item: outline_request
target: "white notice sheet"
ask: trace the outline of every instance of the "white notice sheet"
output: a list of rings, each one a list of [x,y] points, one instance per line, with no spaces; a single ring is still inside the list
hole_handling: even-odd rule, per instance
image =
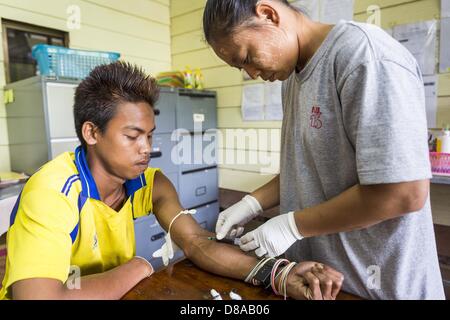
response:
[[[244,85],[243,89],[241,111],[242,109],[242,117],[244,121],[253,121],[264,120],[264,83],[258,84]]]
[[[431,20],[429,21],[400,25],[395,26],[393,30],[393,37],[405,46],[414,56],[418,62],[424,76],[425,75],[435,75],[436,57],[436,40],[437,20]]]
[[[282,81],[277,81],[273,82],[265,82],[265,120],[270,121],[277,121],[282,120],[283,115],[282,106],[282,96],[281,98],[282,90]]]
[[[353,20],[354,6],[354,0],[321,0],[320,5],[320,21],[323,23],[334,24],[338,23],[341,19],[349,21]]]
[[[275,81],[273,82],[265,82],[265,104],[272,105],[281,105],[282,103],[282,99],[281,95],[282,89],[282,82],[280,81]]]
[[[450,0],[441,0],[441,18],[445,18],[443,17],[449,18],[450,16]]]
[[[441,73],[443,73],[450,72],[450,17],[448,18],[443,18],[441,21],[441,25],[440,48],[440,57],[439,61],[440,66],[439,68]]]
[[[320,6],[319,4],[320,0],[297,0],[291,3],[291,5],[305,11],[310,18],[315,21],[319,21],[320,19],[320,9],[319,11]]]

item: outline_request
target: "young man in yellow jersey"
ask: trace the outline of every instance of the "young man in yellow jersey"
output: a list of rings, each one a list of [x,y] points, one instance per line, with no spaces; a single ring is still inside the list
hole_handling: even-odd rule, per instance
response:
[[[159,169],[148,167],[155,122],[153,108],[158,98],[159,91],[154,79],[144,74],[141,69],[122,62],[97,67],[78,87],[75,94],[74,114],[76,131],[81,143],[74,153],[64,153],[46,164],[35,173],[26,184],[11,215],[11,224],[7,237],[8,252],[6,273],[0,293],[0,299],[119,299],[139,282],[153,273],[153,268],[145,259],[135,256],[135,243],[133,219],[154,213],[163,228],[172,232],[173,245],[169,239],[162,251],[166,253],[177,244],[189,259],[201,268],[220,275],[250,281],[252,277],[248,277],[258,263],[258,259],[246,255],[237,247],[209,240],[213,234],[201,228],[190,214],[184,214],[173,185]],[[291,271],[287,279],[287,289],[290,296],[301,299],[310,294],[309,298],[322,299],[334,299],[339,291],[343,280],[342,274],[329,267],[321,267],[313,262],[298,263]],[[67,286],[70,270],[79,270],[81,278],[78,286]]]

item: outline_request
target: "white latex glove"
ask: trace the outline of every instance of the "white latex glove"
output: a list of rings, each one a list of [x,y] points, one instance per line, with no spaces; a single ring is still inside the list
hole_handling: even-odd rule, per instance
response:
[[[171,240],[170,233],[165,234],[165,242],[160,249],[159,249],[151,255],[155,258],[162,258],[164,266],[168,266],[170,259],[173,259],[175,252],[179,251],[180,249],[176,244],[176,243]]]
[[[182,211],[172,219],[171,223],[170,223],[168,232],[165,236],[165,242],[160,249],[159,249],[152,254],[153,258],[157,258],[161,257],[165,266],[168,266],[170,259],[174,258],[174,253],[180,250],[180,249],[176,244],[176,243],[171,240],[171,236],[170,234],[172,225],[175,220],[180,216],[184,214],[190,214],[192,215],[196,213],[196,212],[195,208],[191,210],[186,210]]]
[[[220,240],[226,237],[226,236],[232,239],[238,237],[242,234],[244,229],[243,226],[251,220],[258,216],[263,212],[262,208],[257,199],[250,195],[246,195],[243,199],[220,213],[216,225],[216,238]]]
[[[290,213],[280,215],[269,220],[259,227],[240,238],[240,248],[244,251],[250,251],[255,250],[256,255],[260,257],[264,256],[269,257],[277,257],[284,253],[288,248],[298,240],[304,239],[303,237],[299,232],[294,219],[294,212],[288,212]]]

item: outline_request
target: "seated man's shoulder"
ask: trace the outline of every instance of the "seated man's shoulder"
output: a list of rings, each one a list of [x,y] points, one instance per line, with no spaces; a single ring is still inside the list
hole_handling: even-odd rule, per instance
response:
[[[71,155],[68,153],[60,156],[49,162],[43,166],[35,173],[30,178],[22,191],[18,204],[13,211],[11,215],[11,225],[16,225],[15,230],[21,230],[24,224],[34,225],[37,221],[39,225],[49,228],[62,228],[70,232],[78,221],[79,214],[77,204],[78,193],[77,189],[81,188],[78,176],[75,168],[71,168]]]
[[[76,184],[79,184],[79,175],[73,159],[73,154],[67,152],[60,155],[54,159],[48,162],[31,176],[25,187],[24,192],[28,192],[40,190],[50,192],[54,191],[62,196],[70,197],[78,189]]]
[[[155,183],[155,178],[156,178],[163,173],[161,171],[159,168],[157,168],[150,167],[145,170],[144,175],[146,182],[146,186],[153,185],[154,181]]]
[[[133,182],[135,189],[135,198],[143,200],[149,197],[153,197],[154,190],[158,185],[157,189],[160,190],[162,186],[161,181],[161,176],[163,176],[162,172],[157,168],[150,167],[145,170],[143,174],[137,178]]]

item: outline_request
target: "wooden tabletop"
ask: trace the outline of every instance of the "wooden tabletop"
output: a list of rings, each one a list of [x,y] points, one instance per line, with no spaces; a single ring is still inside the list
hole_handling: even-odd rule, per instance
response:
[[[188,260],[183,260],[171,266],[154,274],[149,278],[142,281],[123,297],[124,300],[213,300],[209,290],[214,289],[221,294],[223,300],[231,300],[228,294],[232,291],[241,296],[243,300],[278,300],[283,298],[275,295],[259,287],[255,287],[244,282],[215,275],[202,270],[195,266]],[[338,300],[359,300],[359,298],[342,292],[338,296]]]

